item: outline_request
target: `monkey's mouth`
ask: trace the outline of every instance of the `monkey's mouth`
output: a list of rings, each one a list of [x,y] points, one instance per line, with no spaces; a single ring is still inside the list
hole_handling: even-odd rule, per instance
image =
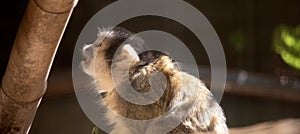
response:
[[[83,60],[81,62],[81,66],[84,72],[89,75],[93,76],[95,57],[95,52],[97,51],[96,48],[94,48],[93,44],[89,44],[91,45],[85,45],[82,50],[82,51]]]
[[[95,56],[94,52],[93,48],[94,49],[92,45],[94,44],[89,44],[91,45],[86,45],[83,47],[82,54],[84,59],[85,60],[83,61],[90,62],[93,57]]]

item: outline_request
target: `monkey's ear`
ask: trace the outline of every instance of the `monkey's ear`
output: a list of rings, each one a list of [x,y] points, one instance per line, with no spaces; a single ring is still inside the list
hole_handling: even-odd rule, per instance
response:
[[[123,45],[117,57],[115,58],[119,58],[120,60],[120,58],[129,62],[136,62],[140,61],[137,51],[129,44],[125,44],[124,47]]]
[[[127,72],[129,68],[131,65],[136,63],[140,61],[140,60],[137,53],[133,47],[129,44],[124,44],[126,45],[120,46],[122,47],[118,49],[113,58],[113,61],[111,66],[112,68],[112,70],[124,72]]]
[[[129,43],[131,47],[132,46],[136,52],[141,52],[146,49],[145,43],[143,39],[140,37],[136,35],[134,35],[132,36],[127,39],[128,45]]]

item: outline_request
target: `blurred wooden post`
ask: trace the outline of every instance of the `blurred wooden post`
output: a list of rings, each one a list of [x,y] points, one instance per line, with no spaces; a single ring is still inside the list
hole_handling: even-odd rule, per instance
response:
[[[18,31],[10,57],[7,69],[2,82],[2,86],[0,92],[0,134],[21,134],[28,133],[36,111],[41,100],[46,90],[47,84],[47,80],[54,57],[67,23],[74,8],[78,0],[30,0]]]
[[[230,128],[230,134],[299,134],[300,132],[300,119],[285,119],[277,121],[272,121],[256,124],[249,126],[242,127],[238,128]]]

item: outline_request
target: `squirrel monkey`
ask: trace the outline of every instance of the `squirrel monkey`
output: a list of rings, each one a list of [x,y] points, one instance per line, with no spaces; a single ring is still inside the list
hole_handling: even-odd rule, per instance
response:
[[[143,45],[143,40],[135,36],[131,32],[119,27],[113,29],[99,29],[98,37],[94,43],[84,46],[83,51],[83,55],[85,59],[82,63],[82,68],[84,72],[96,80],[99,92],[103,93],[104,99],[108,107],[123,117],[138,120],[148,120],[162,115],[170,111],[176,111],[180,114],[173,115],[170,117],[176,119],[184,118],[180,124],[168,132],[168,134],[197,134],[214,132],[217,134],[229,134],[226,123],[226,119],[221,108],[203,82],[197,78],[187,73],[180,71],[177,65],[170,56],[161,52],[151,50],[149,51],[141,52]],[[111,70],[122,66],[129,63],[129,67],[119,71],[128,71],[129,81],[134,90],[139,93],[148,93],[151,89],[151,76],[159,74],[163,76],[161,82],[164,86],[164,90],[161,97],[150,104],[144,105],[133,104],[120,96],[117,91],[112,79]],[[118,119],[110,113],[106,113],[106,117],[113,126],[111,134],[140,134],[144,133],[148,134],[157,133],[161,133],[159,128],[150,130],[137,124],[130,126],[123,121]],[[188,111],[186,116],[182,115],[180,111]],[[119,81],[116,85],[122,85],[123,81]],[[114,56],[118,48],[120,51]],[[114,57],[115,64],[112,63]],[[121,80],[124,76],[119,76]],[[95,73],[91,72],[94,68]],[[157,93],[162,91],[153,91]],[[163,127],[168,124],[165,124],[160,127]],[[157,83],[161,83],[158,79]]]

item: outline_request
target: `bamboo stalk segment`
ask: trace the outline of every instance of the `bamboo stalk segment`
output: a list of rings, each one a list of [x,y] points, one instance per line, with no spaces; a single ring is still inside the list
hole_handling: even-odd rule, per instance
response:
[[[3,78],[1,91],[0,92],[0,133],[15,133],[20,134],[27,133],[34,117],[38,105],[46,90],[47,84],[47,80],[52,63],[59,43],[73,9],[77,2],[77,0],[30,0],[16,36],[13,48],[10,57],[6,72]]]

